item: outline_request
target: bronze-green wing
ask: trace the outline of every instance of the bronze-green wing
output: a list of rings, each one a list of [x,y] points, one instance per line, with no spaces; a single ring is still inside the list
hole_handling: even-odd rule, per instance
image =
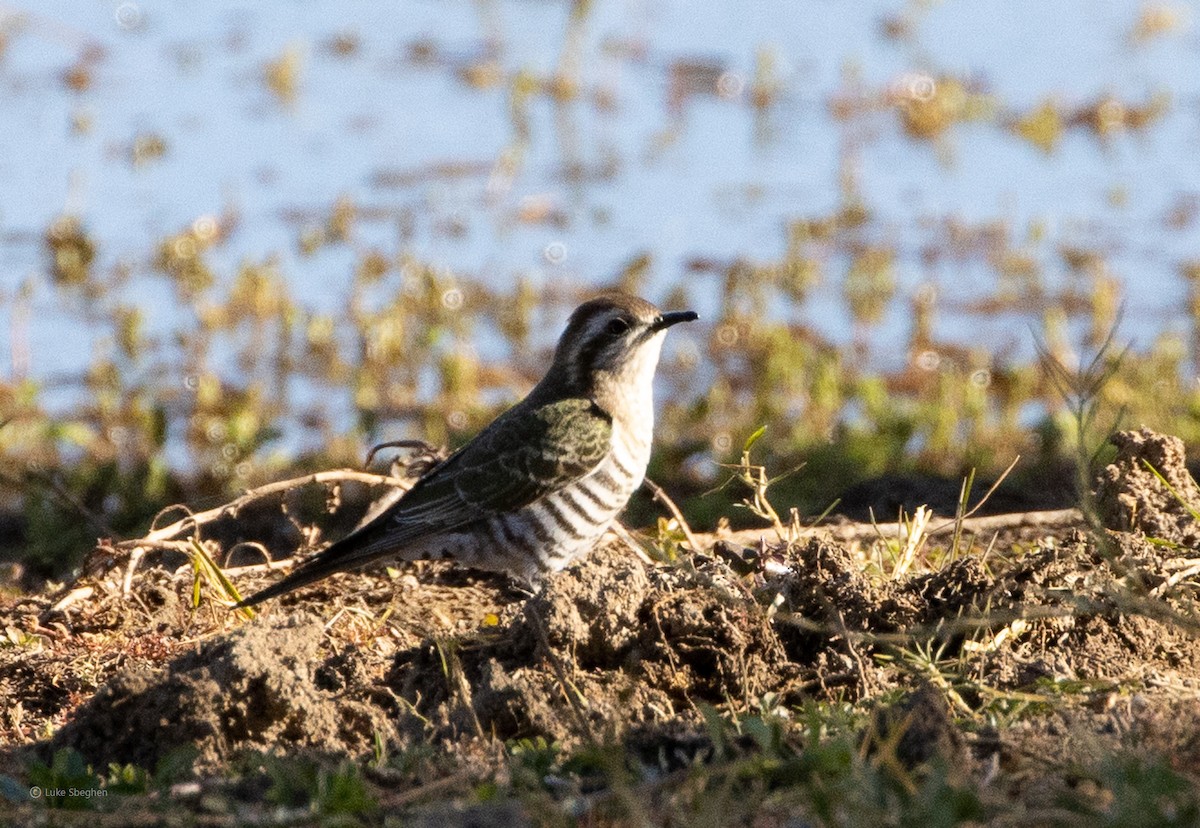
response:
[[[494,514],[517,510],[595,471],[611,448],[612,420],[589,399],[569,398],[534,407],[517,406],[499,417],[467,445],[428,472],[407,493],[374,520],[335,543],[277,583],[250,598],[244,605],[255,604],[331,574],[388,555],[431,535],[463,529]]]

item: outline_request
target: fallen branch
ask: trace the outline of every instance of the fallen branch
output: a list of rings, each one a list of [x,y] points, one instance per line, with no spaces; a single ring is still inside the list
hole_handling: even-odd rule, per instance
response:
[[[373,486],[390,486],[393,490],[406,491],[416,479],[373,474],[349,469],[342,469],[315,473],[296,478],[274,482],[249,490],[228,503],[202,512],[193,513],[185,506],[177,504],[160,511],[151,525],[172,511],[181,510],[185,513],[184,517],[166,526],[152,530],[143,537],[118,541],[102,540],[92,554],[120,550],[129,552],[122,584],[122,594],[130,594],[134,574],[148,550],[172,550],[192,558],[195,544],[203,543],[201,528],[224,518],[236,519],[240,511],[254,504],[314,484],[336,484],[355,482]]]
[[[240,510],[261,499],[316,483],[322,484],[333,483],[356,482],[372,485],[385,485],[407,490],[415,480],[344,469],[309,474],[302,477],[279,481],[249,490],[229,503],[201,512],[188,514],[183,518],[167,526],[153,530],[141,538],[114,542],[111,546],[121,549],[131,549],[150,546],[166,541],[171,541],[204,525],[226,516],[235,517]],[[166,512],[181,507],[173,506],[160,512],[160,516]]]
[[[1053,528],[1083,523],[1083,515],[1079,509],[1069,508],[1060,510],[1038,511],[967,518],[962,520],[960,530],[967,530],[977,534],[1002,530],[1034,528]],[[828,523],[819,527],[803,528],[799,537],[830,537],[841,542],[876,538],[880,535],[901,534],[906,530],[905,524],[896,522],[890,523],[861,523],[849,521],[841,523]],[[749,546],[757,545],[766,531],[772,531],[772,526],[763,529],[741,530],[726,534],[698,534],[697,539],[707,547],[717,540],[725,540]],[[956,524],[953,520],[927,530],[927,537],[955,532]]]

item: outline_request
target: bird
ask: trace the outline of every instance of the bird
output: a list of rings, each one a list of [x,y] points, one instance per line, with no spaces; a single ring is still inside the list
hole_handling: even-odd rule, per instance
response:
[[[281,580],[234,605],[248,608],[339,572],[386,558],[406,560],[451,559],[470,568],[503,573],[532,586],[592,548],[643,481],[651,450],[654,415],[653,382],[665,334],[673,325],[698,319],[694,311],[662,311],[644,298],[608,291],[575,308],[557,344],[550,367],[525,398],[500,415],[462,447],[424,473],[406,493],[366,523],[306,561]]]

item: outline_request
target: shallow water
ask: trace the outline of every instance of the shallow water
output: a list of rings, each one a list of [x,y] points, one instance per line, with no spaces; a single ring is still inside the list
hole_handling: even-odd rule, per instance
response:
[[[713,4],[665,0],[595,2],[574,31],[567,3],[530,2],[147,3],[90,1],[0,4],[0,259],[1,370],[45,379],[80,374],[98,341],[84,301],[51,285],[42,240],[46,227],[62,212],[77,214],[98,247],[97,273],[132,265],[124,296],[147,309],[149,329],[165,335],[188,315],[150,265],[156,241],[206,217],[237,213],[236,228],[209,258],[225,278],[243,261],[276,257],[305,306],[333,311],[344,305],[356,254],[348,245],[301,255],[298,240],[344,194],[360,208],[353,247],[400,251],[504,286],[524,275],[537,285],[610,279],[639,252],[652,253],[651,295],[685,284],[697,309],[713,318],[721,276],[687,269],[693,260],[773,259],[784,253],[788,221],[830,215],[843,200],[842,173],[849,169],[871,218],[861,237],[896,246],[898,294],[868,338],[871,358],[885,368],[903,363],[911,297],[923,284],[935,285],[941,306],[936,332],[948,340],[1028,353],[1038,314],[970,314],[959,306],[994,292],[997,275],[981,256],[929,258],[947,222],[1006,224],[1055,286],[1071,279],[1058,251],[1068,245],[1099,250],[1124,287],[1124,331],[1143,345],[1160,333],[1190,331],[1180,262],[1200,256],[1195,204],[1200,200],[1200,38],[1196,4],[1159,5],[1176,20],[1155,37],[1134,38],[1141,9],[1134,3],[1059,2],[890,3],[776,2]],[[866,96],[927,94],[940,76],[952,76],[989,95],[996,114],[951,126],[936,142],[906,136],[895,109],[882,107],[839,121],[831,106],[860,87]],[[1135,107],[1157,94],[1170,97],[1166,113],[1143,130],[1120,130],[1108,138],[1071,126],[1050,154],[1004,128],[1004,113],[1025,114],[1047,99],[1077,109],[1107,95]],[[835,249],[826,256],[823,281],[795,313],[833,341],[848,342],[852,325],[841,288],[847,254]],[[529,137],[521,141],[509,101],[517,72],[551,77],[565,55],[577,57],[583,94],[570,101],[535,96],[524,111]],[[294,97],[275,95],[263,80],[265,65],[290,52],[299,66]],[[752,103],[758,54],[772,62],[773,101],[761,110]],[[695,93],[673,103],[672,83],[688,71],[703,78]],[[135,143],[157,136],[166,147],[134,160]],[[75,91],[63,77],[82,62],[88,81]],[[14,320],[14,296],[24,282],[33,292]],[[910,35],[887,36],[884,23],[907,21]],[[510,177],[497,162],[507,152],[521,155]]]

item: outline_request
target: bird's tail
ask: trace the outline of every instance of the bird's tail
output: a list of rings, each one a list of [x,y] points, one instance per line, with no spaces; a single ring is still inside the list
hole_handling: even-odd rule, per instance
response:
[[[257,592],[234,605],[234,609],[251,607],[316,581],[341,568],[325,563],[318,557],[294,571],[280,581],[264,589]]]
[[[336,542],[302,565],[278,582],[238,602],[233,609],[251,607],[324,578],[334,573],[365,564],[387,553],[374,541],[369,530],[356,532]]]

